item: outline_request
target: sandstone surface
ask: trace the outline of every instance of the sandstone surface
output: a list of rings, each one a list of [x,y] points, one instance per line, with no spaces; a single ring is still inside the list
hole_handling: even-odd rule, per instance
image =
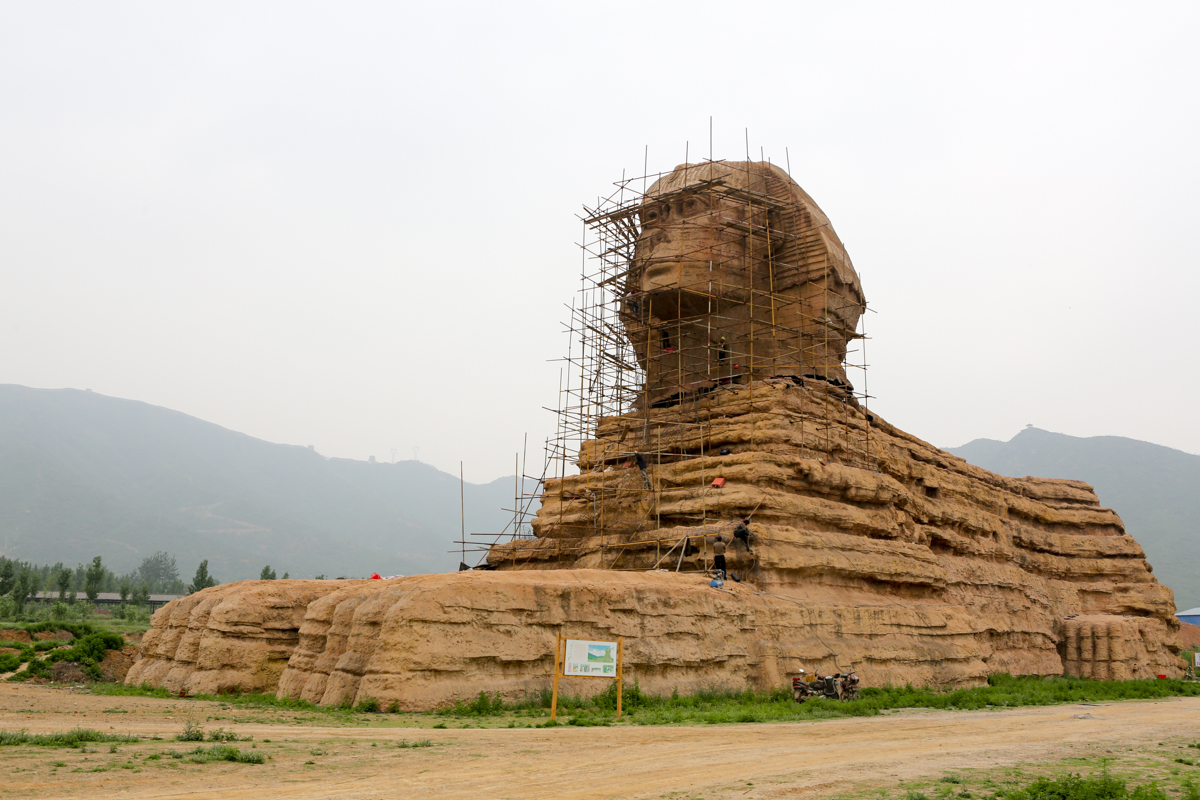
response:
[[[188,694],[239,691],[276,691],[279,680],[298,641],[300,628],[309,603],[342,586],[365,581],[308,581],[278,580],[241,582],[213,587],[171,602],[156,611],[141,644],[141,657],[130,669],[124,681],[129,685],[149,684]]]

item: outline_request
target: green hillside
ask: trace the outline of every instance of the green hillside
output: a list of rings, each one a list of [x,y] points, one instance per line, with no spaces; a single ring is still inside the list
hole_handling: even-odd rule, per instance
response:
[[[1159,581],[1173,589],[1179,610],[1200,606],[1200,456],[1137,440],[1108,436],[1079,438],[1028,427],[1007,442],[979,439],[948,451],[993,472],[1014,477],[1031,476],[1078,479],[1094,485],[1102,505],[1113,508],[1124,520],[1127,530],[1143,547]]]
[[[86,561],[99,554],[117,572],[133,569],[155,551],[166,550],[177,557],[181,574],[190,575],[199,561],[208,558],[211,571],[223,581],[255,577],[265,563],[296,577],[440,572],[458,568],[455,540],[460,538],[460,480],[416,461],[385,464],[326,458],[306,447],[272,444],[168,409],[77,390],[43,390],[0,384],[0,556],[43,563]],[[465,485],[467,532],[500,531],[511,518],[512,477],[481,485]]]

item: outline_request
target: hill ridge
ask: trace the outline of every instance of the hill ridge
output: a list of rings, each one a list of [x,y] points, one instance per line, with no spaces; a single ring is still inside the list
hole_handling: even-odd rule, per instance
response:
[[[184,573],[205,557],[220,580],[254,577],[265,563],[298,576],[320,574],[408,574],[452,570],[459,564],[453,540],[460,538],[459,479],[418,461],[387,463],[324,457],[307,446],[272,443],[165,407],[74,389],[38,389],[3,383],[0,387],[0,543],[8,557],[45,562],[84,561],[99,553],[118,570],[132,567],[157,549],[174,553]],[[488,484],[465,484],[468,531],[500,531],[513,515],[500,509],[512,503],[512,477],[500,478]]]

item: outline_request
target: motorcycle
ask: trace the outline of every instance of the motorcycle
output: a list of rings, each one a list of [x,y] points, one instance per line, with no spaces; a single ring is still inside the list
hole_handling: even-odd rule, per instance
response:
[[[810,675],[801,669],[798,676],[792,678],[793,699],[800,704],[811,697],[818,696],[817,685],[818,678],[814,675]]]
[[[858,699],[860,679],[853,673],[841,673],[842,680],[840,685],[841,699],[846,701]]]
[[[809,675],[801,669],[800,675],[792,679],[793,699],[797,702],[803,702],[811,697],[822,697],[833,700],[852,700],[858,698],[860,679],[853,673],[837,673],[826,676],[819,676]]]

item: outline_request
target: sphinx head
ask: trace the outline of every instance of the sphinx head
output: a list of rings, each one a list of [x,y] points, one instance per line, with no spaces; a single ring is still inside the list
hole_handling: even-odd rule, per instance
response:
[[[842,244],[819,206],[781,169],[763,162],[713,162],[680,166],[649,188],[640,208],[640,231],[626,284],[621,318],[647,377],[647,398],[651,403],[707,386],[769,376],[814,376],[845,383],[845,352],[865,306],[861,285]]]

